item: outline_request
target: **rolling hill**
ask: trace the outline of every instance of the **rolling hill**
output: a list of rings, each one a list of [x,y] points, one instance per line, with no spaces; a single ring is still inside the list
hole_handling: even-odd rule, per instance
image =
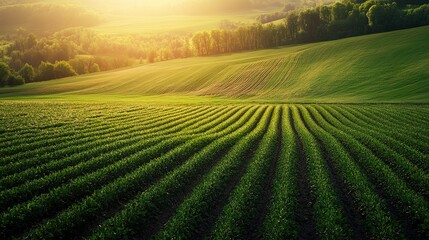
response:
[[[0,98],[7,99],[43,97],[66,99],[70,97],[112,96],[136,99],[147,96],[202,96],[219,97],[249,101],[298,102],[429,102],[429,31],[429,27],[417,28],[319,43],[298,45],[281,48],[209,57],[200,57],[163,62],[124,69],[45,82],[27,84],[20,87],[0,89]]]

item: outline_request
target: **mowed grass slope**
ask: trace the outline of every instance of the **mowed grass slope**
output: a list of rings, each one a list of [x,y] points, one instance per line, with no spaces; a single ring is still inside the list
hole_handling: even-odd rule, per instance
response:
[[[318,43],[292,46],[280,48],[209,57],[200,57],[163,62],[131,68],[40,83],[32,83],[21,87],[0,89],[0,98],[60,94],[66,98],[69,96],[114,95],[126,97],[157,95],[210,96],[236,98],[259,101],[306,102],[429,102],[429,26],[411,29]]]

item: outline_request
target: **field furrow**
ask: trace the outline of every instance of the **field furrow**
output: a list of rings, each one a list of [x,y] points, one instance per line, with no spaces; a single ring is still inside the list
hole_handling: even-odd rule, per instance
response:
[[[168,238],[173,236],[177,236],[185,238],[201,238],[210,234],[210,230],[214,224],[223,207],[228,200],[229,195],[244,174],[247,165],[254,152],[251,145],[257,145],[264,131],[262,127],[268,123],[265,119],[265,123],[260,125],[248,135],[239,140],[227,154],[201,181],[192,192],[177,209],[175,214],[172,217],[164,226],[162,230],[157,234],[155,238]]]
[[[419,165],[424,167],[424,156],[415,154],[414,156],[403,148],[399,142],[382,134],[380,134],[369,129],[363,134],[364,130],[350,121],[348,121],[341,116],[333,114],[334,117],[343,122],[345,130],[371,150],[374,155],[385,162],[386,164],[407,182],[410,187],[419,192],[426,197],[429,195],[429,187],[427,183],[429,182],[429,174],[413,163],[414,162],[420,163]],[[413,159],[413,161],[407,160],[409,159]]]
[[[200,104],[176,104],[172,105],[128,103],[84,103],[14,102],[0,102],[3,108],[0,114],[0,239],[429,239],[429,111],[426,105],[376,104]],[[264,90],[263,82],[289,72],[284,66],[294,65],[293,58],[279,57],[270,61],[262,60],[247,66],[233,66],[243,68],[241,73],[218,82],[218,87],[228,89],[232,94],[249,95],[256,89]],[[243,83],[239,87],[230,85],[231,80]]]
[[[313,108],[309,108],[312,120],[310,125],[317,136],[323,143],[327,152],[332,162],[328,163],[331,169],[337,176],[342,193],[351,195],[349,200],[347,196],[343,196],[344,200],[343,205],[349,215],[350,214],[349,218],[353,218],[354,215],[361,214],[354,219],[355,223],[349,221],[353,231],[354,237],[362,231],[364,231],[364,236],[370,236],[393,239],[401,236],[401,231],[397,229],[398,225],[395,221],[391,219],[390,214],[387,210],[384,200],[380,198],[375,191],[375,187],[361,170],[349,153],[347,148],[342,145],[341,138],[334,136],[340,134],[345,136],[345,133],[331,126],[320,113],[315,111]]]
[[[180,148],[178,148],[154,160],[132,172],[106,185],[81,201],[71,206],[71,207],[30,232],[29,235],[35,235],[42,236],[48,232],[55,232],[57,237],[64,237],[68,235],[89,231],[88,227],[95,225],[103,219],[109,217],[119,210],[121,206],[116,205],[120,202],[125,202],[131,198],[137,193],[145,189],[181,164],[194,153],[192,152],[200,148],[214,139],[215,135],[226,134],[235,131],[239,127],[253,115],[254,111],[250,110],[235,124],[229,126],[222,123],[218,125],[225,128],[218,128],[218,132],[206,137],[197,137],[196,140],[191,140]],[[87,224],[92,221],[96,222],[90,226]],[[99,212],[105,213],[100,217]],[[113,206],[117,210],[112,212]]]
[[[344,211],[341,206],[339,198],[335,190],[331,179],[329,175],[327,164],[323,158],[321,149],[316,139],[309,129],[308,124],[310,120],[307,115],[303,116],[302,109],[300,109],[293,105],[293,116],[295,125],[298,133],[302,139],[303,147],[308,163],[308,175],[310,186],[310,194],[314,194],[314,217],[316,224],[318,235],[322,238],[327,238],[328,236],[341,239],[349,237],[349,230],[345,223],[345,218]]]
[[[40,158],[39,162],[46,162],[51,160],[55,160],[56,157],[64,156],[63,153],[54,154],[56,149],[62,149],[67,146],[73,145],[78,146],[84,145],[84,143],[100,139],[100,137],[107,138],[121,135],[121,127],[110,128],[105,128],[104,132],[99,129],[93,129],[88,132],[84,131],[82,134],[78,134],[75,138],[78,141],[69,141],[61,137],[53,142],[60,142],[62,143],[51,146],[45,145],[45,138],[36,143],[38,143],[44,147],[35,148],[34,151],[28,151],[33,149],[28,145],[26,145],[26,151],[20,153],[3,159],[2,163],[13,163],[17,160],[27,159],[25,161],[21,161],[17,164],[20,164],[31,161],[31,156],[36,156]],[[146,132],[154,132],[160,130],[157,126],[161,126],[165,128],[175,124],[175,121],[181,121],[182,116],[180,113],[175,116],[177,118],[164,119],[158,116],[158,118],[144,124],[136,117],[132,118],[140,121],[135,122],[130,119],[126,119],[119,122],[120,125],[125,125],[124,131],[137,126],[142,130],[146,130]],[[205,109],[195,109],[194,111],[190,111],[188,115],[192,115],[193,112],[197,112]],[[74,130],[70,130],[69,134],[73,135]],[[72,150],[78,151],[79,147],[76,147]],[[165,124],[169,124],[169,126],[162,126]],[[26,166],[32,165],[26,163]]]
[[[98,147],[99,142],[88,151],[81,152],[78,154],[69,156],[62,160],[49,162],[43,165],[25,170],[23,169],[19,173],[0,179],[0,186],[8,188],[16,186],[25,181],[28,181],[37,178],[39,174],[47,175],[55,172],[67,167],[72,167],[78,164],[82,161],[88,161],[91,157],[103,154],[107,154],[113,151],[117,151],[127,145],[132,145],[141,140],[141,137],[145,136],[146,140],[155,139],[155,141],[150,141],[151,144],[166,138],[171,135],[173,138],[176,133],[172,130],[176,129],[178,131],[177,125],[168,132],[163,132],[163,138],[159,138],[158,134],[150,134],[144,135],[139,129],[140,125],[136,125],[136,130],[131,132],[130,134],[124,134],[118,138],[107,138],[104,146]],[[238,110],[236,107],[235,110],[231,111],[229,109],[225,109],[220,112],[213,115],[205,119],[187,127],[187,131],[183,132],[183,134],[192,134],[204,132],[216,125],[219,121],[228,118]],[[196,127],[199,131],[193,131]],[[115,144],[108,144],[112,142]],[[144,146],[140,147],[144,149]]]
[[[345,108],[340,109],[336,108],[335,109],[351,119],[356,119],[356,121],[362,123],[365,127],[369,127],[369,129],[373,129],[379,134],[383,133],[393,138],[400,140],[401,142],[400,144],[421,152],[425,154],[428,158],[429,150],[428,151],[429,145],[427,142],[429,138],[425,139],[426,137],[419,131],[414,131],[409,127],[402,129],[402,125],[393,123],[395,118],[388,118],[384,114],[382,118],[380,112],[369,111],[365,111],[367,115],[369,112],[370,116],[367,116],[360,111],[356,111],[355,109]]]
[[[40,194],[59,186],[63,183],[67,182],[82,175],[96,171],[99,169],[105,169],[114,166],[122,162],[120,160],[126,157],[138,158],[139,154],[144,150],[155,152],[160,155],[177,144],[185,141],[191,137],[186,135],[170,138],[167,133],[176,132],[181,130],[195,123],[200,118],[194,118],[192,115],[182,119],[184,122],[170,128],[166,131],[166,135],[162,136],[162,132],[153,134],[153,136],[145,139],[136,140],[132,145],[124,145],[124,147],[119,147],[114,151],[98,155],[84,161],[80,161],[77,165],[68,166],[61,170],[26,183],[23,185],[2,191],[0,195],[0,203],[1,209],[5,209],[10,206],[9,204],[25,201],[36,194]],[[116,144],[121,144],[121,142],[117,142]],[[124,166],[128,166],[126,163]]]
[[[156,185],[150,188],[128,204],[123,210],[107,221],[98,229],[94,233],[91,238],[102,238],[106,239],[117,238],[125,238],[138,235],[145,236],[144,231],[150,231],[150,226],[161,210],[168,206],[171,206],[174,202],[171,198],[175,199],[175,195],[181,193],[192,181],[192,176],[198,177],[199,173],[204,166],[206,161],[209,161],[216,157],[216,152],[211,149],[217,147],[216,145],[224,145],[228,146],[227,143],[233,144],[244,135],[253,129],[258,122],[263,112],[259,111],[259,114],[255,115],[252,120],[245,124],[241,131],[233,133],[237,139],[231,138],[221,139],[204,151],[196,155],[181,167],[174,171]],[[267,124],[272,111],[268,110],[264,114],[262,122],[257,125],[263,127]],[[258,126],[257,130],[261,131],[259,127]]]
[[[264,219],[262,233],[262,238],[267,239],[296,239],[298,235],[298,225],[294,214],[298,206],[298,176],[297,172],[298,166],[298,148],[296,140],[296,136],[293,127],[292,129],[293,122],[290,108],[285,106],[282,113],[281,130],[281,147],[280,145],[277,167],[275,170],[273,182],[273,191],[270,197],[271,202],[267,205],[268,211]]]
[[[423,236],[428,234],[428,226],[429,217],[428,202],[421,195],[409,188],[405,182],[393,172],[394,171],[380,159],[373,155],[372,151],[348,133],[344,134],[344,135],[336,131],[331,133],[343,143],[359,166],[360,168],[376,186],[376,189],[381,196],[385,199],[389,206],[389,210],[397,212],[396,219],[401,220],[405,226],[415,226],[414,228],[408,229],[408,235],[413,236]],[[337,119],[326,113],[324,116],[333,125],[336,130],[340,129],[345,132],[344,125],[340,124]]]
[[[13,215],[20,216],[20,220],[24,221],[28,218],[35,214],[41,214],[40,211],[47,215],[51,214],[55,211],[58,211],[94,190],[103,185],[134,170],[141,165],[164,154],[168,154],[176,149],[176,151],[189,151],[189,149],[198,149],[195,147],[200,146],[212,138],[207,137],[203,139],[199,138],[195,134],[195,137],[200,140],[199,145],[189,146],[185,143],[193,138],[184,136],[172,138],[160,143],[117,161],[101,169],[90,172],[86,175],[79,177],[67,184],[55,188],[50,192],[36,197],[28,202],[12,207],[5,212],[5,220]],[[25,187],[18,189],[12,189],[0,195],[3,201],[9,204],[16,203],[18,198],[22,201],[23,197],[32,195],[22,195],[21,191],[29,191],[30,189]],[[59,184],[59,180],[53,181],[52,177],[46,179],[46,184]],[[228,120],[223,123],[221,121],[214,129],[221,127],[227,127]],[[55,175],[54,177],[63,179],[63,175],[69,173],[66,171]],[[56,201],[67,196],[66,200],[62,200],[60,205],[53,205]],[[30,185],[37,189],[46,190],[39,184]],[[83,173],[77,168],[70,169],[79,174]],[[215,121],[207,124],[217,124]],[[102,164],[98,163],[93,166],[98,166]],[[100,161],[105,161],[108,159],[101,159]],[[204,124],[200,128],[206,127]],[[128,155],[122,155],[123,157]]]
[[[257,221],[264,219],[260,207],[263,204],[264,194],[272,194],[266,192],[269,179],[270,170],[277,160],[276,155],[278,136],[278,128],[280,120],[281,112],[279,108],[275,109],[267,131],[261,141],[249,163],[246,169],[245,174],[241,177],[240,181],[231,194],[228,200],[228,204],[224,207],[220,215],[213,232],[212,239],[242,239],[257,238],[259,234],[257,231],[258,227]]]

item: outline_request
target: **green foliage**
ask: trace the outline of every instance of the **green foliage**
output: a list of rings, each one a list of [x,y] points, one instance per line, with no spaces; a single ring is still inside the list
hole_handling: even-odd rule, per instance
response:
[[[54,68],[54,72],[55,78],[62,78],[67,77],[74,76],[78,75],[69,63],[65,61],[59,61],[55,63]]]
[[[169,34],[145,37],[143,36],[129,36],[119,37],[102,35],[92,30],[81,28],[74,28],[61,31],[48,36],[36,39],[33,34],[23,34],[17,37],[6,49],[6,58],[10,58],[9,63],[10,67],[17,71],[23,67],[25,62],[33,66],[38,66],[43,62],[47,62],[68,61],[75,71],[79,74],[84,74],[92,72],[97,72],[96,63],[99,69],[104,71],[127,66],[133,63],[132,59],[139,59],[146,58],[154,62],[157,60],[168,60],[174,58],[178,58],[189,57],[193,55],[193,51],[189,41],[190,36],[179,34]],[[49,80],[55,78],[50,76],[39,77],[44,80]]]
[[[415,8],[407,9],[400,9],[395,2],[391,3],[387,2],[371,0],[360,4],[354,4],[350,2],[337,2],[331,5],[325,5],[303,10],[290,11],[286,14],[282,13],[280,18],[285,18],[285,23],[274,26],[272,24],[266,25],[257,25],[242,27],[224,32],[225,36],[221,42],[221,47],[214,43],[218,42],[214,35],[207,32],[195,33],[192,39],[198,55],[206,55],[274,47],[294,43],[315,42],[325,40],[329,40],[354,36],[377,32],[382,32],[425,25],[429,24],[428,12],[429,4],[422,5]],[[261,18],[259,22],[270,22]]]
[[[99,72],[101,71],[99,65],[97,63],[93,63],[90,67],[89,71],[92,73]]]
[[[35,78],[38,81],[42,81],[49,80],[57,78],[61,78],[78,75],[71,65],[68,62],[64,61],[58,61],[54,64],[53,64],[49,62],[44,62],[44,61],[39,64],[37,71],[37,74]],[[28,66],[27,69],[29,69]]]
[[[94,72],[98,72],[101,70],[100,69],[99,65],[95,62],[96,58],[92,56],[88,55],[79,55],[74,58],[68,61],[68,62],[76,72],[78,75],[85,74]]]
[[[368,18],[368,25],[374,32],[378,32],[392,30],[398,28],[402,24],[401,20],[401,12],[398,8],[396,2],[391,4],[376,4],[370,7],[366,14]],[[408,22],[404,22],[405,25]]]
[[[406,22],[406,26],[426,25],[429,24],[429,4],[425,4],[413,9],[410,9],[406,10],[405,16]]]
[[[24,85],[25,83],[25,79],[21,76],[18,74],[14,74],[16,73],[12,74],[11,74],[8,79],[8,84],[9,86],[13,86]]]
[[[11,71],[9,67],[6,63],[2,62],[0,62],[0,87],[4,86],[7,84],[10,74],[11,76]]]
[[[35,72],[33,67],[27,63],[17,72],[22,76],[26,83],[32,82],[34,80],[35,76]]]
[[[55,78],[54,65],[54,64],[47,62],[41,62],[38,68],[37,80],[40,81],[48,80],[53,79]]]

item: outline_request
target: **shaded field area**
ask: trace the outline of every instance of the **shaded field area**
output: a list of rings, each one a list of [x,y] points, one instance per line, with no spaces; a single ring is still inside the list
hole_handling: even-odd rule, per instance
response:
[[[176,239],[288,239],[292,238],[309,239],[327,238],[346,239],[428,239],[429,233],[429,105],[393,105],[289,104],[285,105],[241,104],[216,105],[212,104],[155,105],[131,103],[63,103],[3,101],[0,105],[0,221],[0,238],[5,239],[126,239],[131,238]]]

